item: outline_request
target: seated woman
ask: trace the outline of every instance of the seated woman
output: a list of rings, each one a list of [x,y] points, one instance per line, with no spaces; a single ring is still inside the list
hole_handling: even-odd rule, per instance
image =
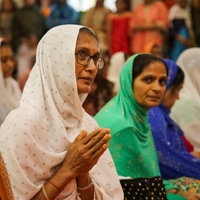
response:
[[[167,84],[166,86],[167,90],[162,100],[162,103],[157,107],[151,109],[149,113],[149,121],[151,128],[157,152],[160,169],[162,177],[166,179],[174,179],[178,178],[176,181],[180,186],[180,183],[184,182],[183,184],[185,189],[189,191],[192,186],[194,192],[200,192],[200,181],[186,179],[186,177],[192,177],[200,180],[200,159],[199,161],[200,156],[198,152],[192,152],[192,154],[188,152],[186,146],[183,142],[187,142],[187,147],[189,142],[183,137],[184,134],[177,124],[169,117],[170,110],[177,99],[179,99],[179,91],[182,89],[184,81],[184,76],[183,72],[173,61],[165,59],[166,65],[167,63],[169,73],[168,78]],[[187,176],[183,178],[180,178],[179,177]],[[191,155],[194,154],[195,156]]]
[[[200,48],[191,48],[186,50],[178,57],[177,63],[181,68],[184,72],[185,76],[185,82],[183,88],[180,93],[180,100],[176,102],[172,108],[170,116],[180,127],[183,131],[186,138],[191,142],[194,147],[195,152],[196,151],[200,151],[200,95],[200,80],[199,82],[200,72],[199,68],[200,66]]]
[[[111,100],[95,117],[96,120],[101,127],[110,127],[112,137],[109,143],[109,148],[117,169],[118,175],[120,176],[132,178],[160,176],[160,173],[156,151],[149,123],[148,122],[148,113],[150,108],[158,106],[166,89],[165,85],[167,80],[167,67],[163,60],[150,54],[133,55],[126,63],[122,69],[120,76],[120,88],[116,97]],[[190,194],[186,192],[177,191],[174,186],[167,181],[164,182],[168,193],[176,193],[191,199],[196,199],[194,194]],[[168,199],[178,199],[183,197],[173,194],[168,194]]]
[[[110,138],[109,129],[98,128],[97,123],[83,110],[82,105],[90,90],[98,69],[103,68],[103,59],[99,57],[99,47],[97,38],[93,31],[85,27],[73,25],[63,25],[52,29],[46,33],[38,45],[37,52],[36,61],[23,92],[20,107],[11,112],[3,124],[0,130],[0,150],[6,165],[15,199],[24,199],[28,200],[33,199],[46,200],[60,199],[71,200],[121,200],[124,196],[120,185],[112,158],[107,148],[107,142]]]
[[[14,69],[14,59],[12,50],[10,44],[6,42],[2,39],[0,37],[0,97],[0,125],[2,124],[9,112],[19,106],[19,102],[21,97],[21,92],[18,83],[12,78],[12,74]]]

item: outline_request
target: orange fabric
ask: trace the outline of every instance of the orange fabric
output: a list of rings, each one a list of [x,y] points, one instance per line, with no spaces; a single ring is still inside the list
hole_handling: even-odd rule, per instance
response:
[[[0,194],[1,200],[7,200],[5,192],[3,183],[1,177],[0,178]]]
[[[0,196],[2,200],[14,200],[14,197],[12,191],[10,182],[8,173],[7,172],[5,164],[3,160],[3,158],[0,152]]]
[[[168,22],[168,10],[166,6],[163,2],[157,1],[158,2],[154,2],[150,5],[149,6],[148,10],[145,11],[145,5],[143,4],[139,4],[136,8],[130,21],[130,29],[132,30],[137,27],[139,26],[158,25],[164,27],[162,28],[167,28]],[[132,53],[139,53],[144,52],[144,48],[149,42],[153,42],[155,44],[162,45],[162,37],[160,31],[157,29],[148,29],[150,30],[137,31],[133,31],[132,36],[131,47]]]
[[[46,19],[48,16],[49,16],[51,12],[51,8],[49,7],[48,7],[44,9],[43,14]]]

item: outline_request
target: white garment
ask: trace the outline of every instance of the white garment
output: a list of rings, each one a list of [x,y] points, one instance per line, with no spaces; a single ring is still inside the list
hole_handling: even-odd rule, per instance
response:
[[[75,55],[74,55],[77,37],[81,26],[73,25],[64,25],[55,27],[46,33],[39,43],[36,56],[36,63],[31,72],[23,93],[20,107],[12,112],[10,114],[0,129],[0,147],[10,178],[15,199],[26,200],[30,199],[40,190],[42,186],[56,171],[64,160],[68,147],[80,133],[83,129],[89,133],[93,131],[98,125],[93,118],[88,115],[81,106],[88,94],[78,95],[75,72]],[[96,200],[123,200],[123,194],[112,158],[108,150],[100,157],[98,162],[89,173],[93,180]],[[77,189],[76,179],[73,179],[65,188],[56,199],[75,200],[80,200]]]
[[[11,77],[6,78],[4,79],[2,70],[1,65],[1,61],[0,64],[0,125],[1,125],[10,111],[18,107],[19,105],[20,100],[21,96],[21,91],[20,91],[18,83]],[[1,42],[3,41],[0,37],[0,50],[1,48]]]
[[[124,52],[118,52],[116,53],[111,57],[110,62],[110,66],[108,70],[108,74],[107,78],[109,81],[114,83],[113,92],[116,93],[117,93],[120,87],[119,78],[120,73],[124,65],[125,61],[125,56]]]
[[[179,57],[177,61],[178,66],[184,71],[185,77],[184,86],[180,93],[180,99],[176,102],[171,111],[171,115],[170,115],[175,122],[180,126],[184,133],[186,138],[194,145],[196,151],[200,151],[200,78],[199,80],[200,74],[200,48],[191,48],[186,50],[179,56]]]
[[[185,19],[185,21],[187,29],[189,32],[190,37],[192,38],[194,33],[193,34],[192,27],[190,12],[190,9],[188,5],[186,8],[181,8],[180,5],[176,4],[174,5],[170,8],[168,17],[169,23],[170,28],[172,25],[173,27],[172,22],[175,19]]]

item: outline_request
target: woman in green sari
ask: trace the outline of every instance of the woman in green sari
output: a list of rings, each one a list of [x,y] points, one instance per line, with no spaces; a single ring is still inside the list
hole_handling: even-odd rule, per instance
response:
[[[148,121],[148,113],[150,108],[153,107],[158,106],[161,101],[166,88],[165,86],[167,79],[167,75],[168,73],[166,64],[160,59],[150,54],[139,54],[131,57],[125,64],[120,75],[120,88],[116,97],[109,101],[99,113],[95,117],[95,119],[101,127],[110,128],[112,136],[109,143],[109,149],[115,163],[118,174],[120,179],[129,178],[129,179],[136,178],[160,176],[160,172],[157,157],[156,151],[150,128]],[[167,193],[168,200],[173,200],[184,199],[183,197],[192,200],[198,200],[198,194],[191,194],[186,192],[178,191],[176,187],[171,184],[167,181],[164,181]]]

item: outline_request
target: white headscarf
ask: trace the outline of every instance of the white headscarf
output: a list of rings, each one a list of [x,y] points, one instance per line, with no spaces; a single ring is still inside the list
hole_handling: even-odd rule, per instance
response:
[[[200,48],[191,48],[186,50],[179,56],[179,57],[177,61],[178,66],[183,70],[185,75],[184,86],[182,90],[180,92],[180,99],[176,101],[176,102],[172,109],[171,114],[172,119],[173,119],[177,122],[184,132],[185,135],[188,140],[194,145],[195,149],[199,151],[200,149],[200,78],[199,80],[200,74]]]
[[[15,199],[30,199],[40,190],[42,186],[56,171],[64,160],[68,147],[80,133],[82,129],[90,133],[98,126],[94,119],[87,114],[82,108],[82,104],[88,94],[78,95],[75,71],[75,55],[74,55],[77,37],[82,26],[72,25],[63,25],[51,29],[40,41],[37,49],[36,62],[32,70],[24,90],[20,106],[19,108],[12,112],[2,126],[0,133],[0,149],[6,164],[10,177]],[[95,199],[100,200],[104,199],[109,200],[114,199],[119,200],[123,199],[123,194],[111,156],[108,149],[100,158],[98,162],[89,173],[92,178],[95,188]],[[56,199],[75,200],[80,199],[78,195],[76,181],[74,178],[65,188]]]
[[[111,57],[110,62],[110,66],[108,70],[108,74],[107,79],[112,82],[114,83],[113,92],[116,93],[117,93],[120,87],[119,78],[120,73],[122,68],[123,68],[125,61],[125,56],[124,52],[118,52],[116,53]]]
[[[12,77],[4,78],[1,66],[1,61],[0,63],[0,125],[2,124],[9,112],[19,106],[19,104],[21,96],[21,91],[20,91],[18,83]],[[0,50],[1,48],[1,44],[3,40],[4,39],[0,38]]]

